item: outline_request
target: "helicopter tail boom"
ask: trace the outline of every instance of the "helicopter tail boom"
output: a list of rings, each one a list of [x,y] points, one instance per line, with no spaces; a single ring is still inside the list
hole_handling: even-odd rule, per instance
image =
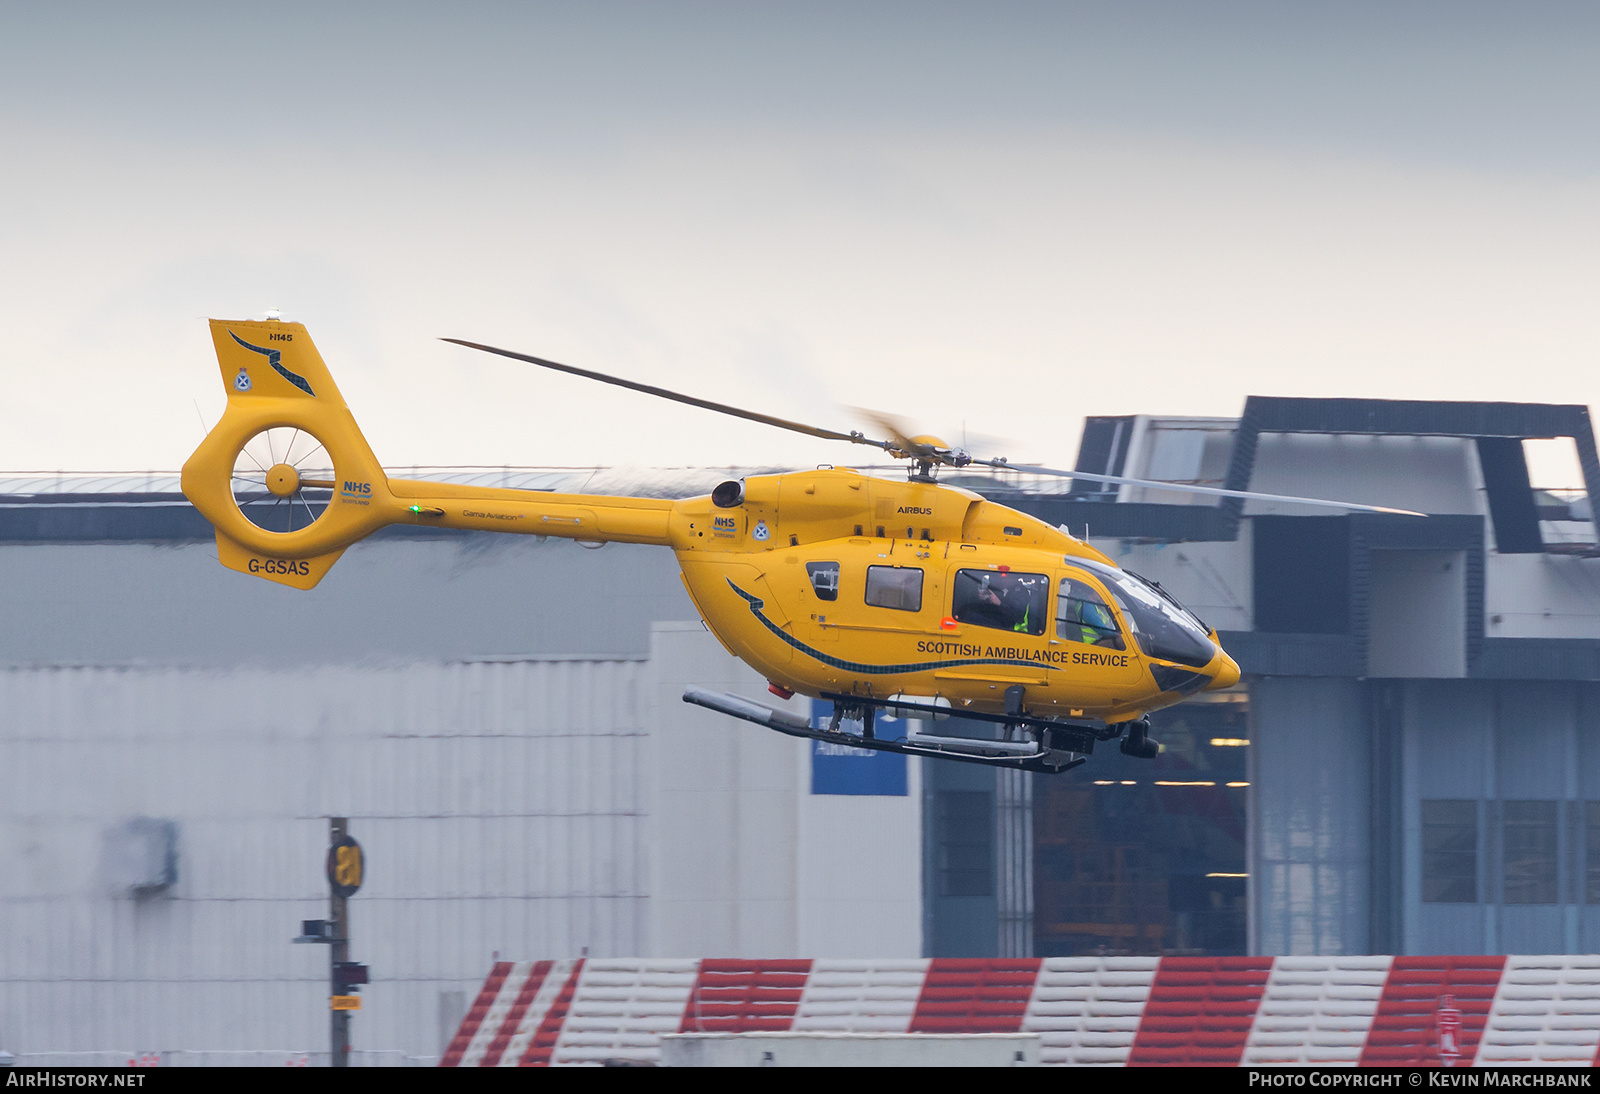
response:
[[[669,546],[669,519],[675,505],[671,500],[617,496],[562,494],[523,490],[484,488],[419,480],[389,479],[387,485],[408,514],[442,527],[563,537],[586,542],[622,542]]]

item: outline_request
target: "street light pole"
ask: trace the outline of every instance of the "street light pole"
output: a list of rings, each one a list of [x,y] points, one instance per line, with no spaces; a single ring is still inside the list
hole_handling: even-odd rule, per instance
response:
[[[330,969],[330,1066],[349,1067],[350,1011],[360,1010],[360,987],[370,982],[368,966],[349,961],[349,933],[348,900],[360,887],[364,878],[364,853],[358,842],[348,835],[348,818],[330,818],[330,838],[324,870],[330,887],[330,919],[302,921],[302,934],[292,940],[296,943],[329,945]]]
[[[349,960],[348,896],[344,896],[336,875],[337,861],[330,861],[330,932],[332,939],[330,946],[330,996],[335,1000],[342,997],[346,989],[341,976],[341,966]],[[334,1067],[347,1067],[349,1062],[350,1010],[334,1007],[330,1012],[330,1064]],[[347,836],[348,818],[336,817],[330,819],[330,860],[335,859],[343,837]]]

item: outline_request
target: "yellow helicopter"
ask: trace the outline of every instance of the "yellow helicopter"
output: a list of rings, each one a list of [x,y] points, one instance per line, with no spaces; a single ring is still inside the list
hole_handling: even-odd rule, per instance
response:
[[[302,324],[285,321],[210,321],[228,402],[226,413],[182,468],[182,491],[216,529],[219,558],[229,568],[304,590],[316,585],[348,546],[386,526],[400,524],[656,545],[675,551],[686,590],[710,630],[730,652],[766,677],[773,694],[830,699],[835,713],[828,727],[744,697],[690,687],[684,700],[785,733],[862,747],[1047,772],[1063,772],[1084,762],[1097,743],[1120,738],[1122,752],[1147,759],[1159,754],[1146,715],[1197,693],[1234,686],[1241,674],[1216,634],[1157,584],[1134,575],[1067,531],[935,479],[939,467],[1013,467],[1004,460],[979,460],[932,437],[906,437],[886,423],[888,440],[813,427],[497,348],[451,339],[456,344],[816,437],[870,446],[910,463],[905,482],[832,467],[723,482],[708,496],[679,500],[499,489],[387,477]],[[991,739],[913,732],[891,739],[874,733],[879,710],[927,724],[952,715],[993,725]],[[1396,513],[1381,507],[1185,486],[1185,491]],[[1113,483],[1170,484],[1019,464],[1021,470]]]

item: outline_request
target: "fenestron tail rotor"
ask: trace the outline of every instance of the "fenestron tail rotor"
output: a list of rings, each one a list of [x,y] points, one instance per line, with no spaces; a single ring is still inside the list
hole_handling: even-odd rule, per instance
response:
[[[281,426],[261,430],[245,441],[234,462],[231,475],[232,495],[240,513],[256,527],[268,532],[289,533],[307,528],[324,514],[334,486],[335,474],[330,457],[322,441],[305,428]]]
[[[892,457],[911,460],[910,477],[916,481],[932,481],[937,467],[983,466],[995,469],[1118,484],[1136,485],[1181,492],[1369,512],[1415,516],[1425,515],[1408,510],[1356,503],[1233,490],[1162,481],[1061,470],[1033,464],[1014,464],[1006,459],[975,459],[962,448],[949,446],[937,437],[915,434],[897,417],[880,411],[856,410],[890,436],[888,440],[876,440],[856,431],[845,432],[818,427],[711,401],[522,353],[455,338],[443,338],[447,342],[750,421],[822,439],[843,441],[880,449]]]

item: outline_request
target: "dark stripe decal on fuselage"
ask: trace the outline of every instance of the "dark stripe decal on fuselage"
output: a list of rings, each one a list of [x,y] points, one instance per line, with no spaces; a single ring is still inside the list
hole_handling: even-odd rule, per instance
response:
[[[315,397],[315,393],[307,381],[281,364],[281,351],[254,345],[245,341],[229,329],[229,333],[240,346],[266,357],[271,368],[292,384],[310,396]]]
[[[1024,659],[1010,658],[978,658],[945,660],[893,665],[875,665],[845,660],[832,656],[805,644],[783,630],[763,614],[764,601],[742,590],[730,580],[726,579],[731,588],[748,603],[753,614],[769,631],[790,646],[829,666],[865,675],[890,675],[972,665],[1002,665],[1034,668],[1055,669],[1054,665]]]

